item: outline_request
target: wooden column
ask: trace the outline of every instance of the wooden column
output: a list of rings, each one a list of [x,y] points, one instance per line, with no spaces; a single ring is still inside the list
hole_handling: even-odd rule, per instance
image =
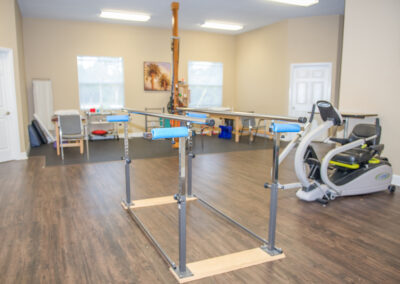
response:
[[[179,55],[178,22],[178,18],[179,2],[172,2],[171,5],[173,19],[172,17],[172,43],[173,63],[172,67],[173,71],[173,82],[172,86],[173,104],[173,110],[175,110],[179,105],[178,83],[179,69]],[[178,121],[171,121],[171,127],[180,127],[180,122]],[[179,140],[174,138],[175,144],[173,144],[173,148],[179,148]]]
[[[171,5],[173,19],[172,36],[172,41],[173,63],[173,86],[172,84],[173,92],[173,106],[175,110],[179,105],[178,92],[178,79],[179,73],[178,75],[179,67],[179,55],[178,22],[178,17],[179,3],[174,1]]]

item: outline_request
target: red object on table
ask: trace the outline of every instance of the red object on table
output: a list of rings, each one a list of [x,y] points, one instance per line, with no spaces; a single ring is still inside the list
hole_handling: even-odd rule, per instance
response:
[[[96,130],[92,131],[92,134],[95,135],[106,135],[107,133],[107,131],[105,130]]]
[[[90,108],[90,112],[93,113],[97,112],[96,111],[96,109],[94,108]]]

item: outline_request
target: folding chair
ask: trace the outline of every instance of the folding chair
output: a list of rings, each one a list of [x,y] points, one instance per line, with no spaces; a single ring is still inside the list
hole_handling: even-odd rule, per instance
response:
[[[81,116],[77,114],[73,115],[59,115],[58,118],[60,139],[61,157],[64,161],[64,152],[63,147],[80,147],[80,154],[83,154],[84,151],[83,142],[84,135],[83,132]],[[66,144],[63,142],[70,142]]]

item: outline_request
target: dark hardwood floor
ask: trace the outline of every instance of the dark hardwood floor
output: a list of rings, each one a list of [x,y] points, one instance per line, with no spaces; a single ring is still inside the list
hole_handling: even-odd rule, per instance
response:
[[[124,192],[124,165],[122,161],[102,163],[47,167],[43,157],[33,157],[26,161],[17,161],[0,164],[0,283],[176,283],[165,263],[144,235],[120,205]],[[383,192],[367,196],[341,198],[324,207],[317,203],[306,203],[297,199],[293,190],[279,192],[279,200],[277,226],[277,245],[284,250],[287,258],[275,262],[267,263],[200,280],[192,283],[400,283],[400,193],[391,194]],[[251,151],[198,155],[194,161],[194,192],[261,235],[267,235],[269,193],[263,186],[264,182],[269,181],[272,150],[255,150]],[[196,202],[190,202],[188,208],[188,262],[256,247],[260,244]],[[133,160],[133,184],[134,199],[170,195],[177,193],[177,156],[164,158]],[[135,210],[174,261],[178,261],[177,216],[177,206],[175,204]],[[291,156],[280,168],[281,182],[296,182]]]

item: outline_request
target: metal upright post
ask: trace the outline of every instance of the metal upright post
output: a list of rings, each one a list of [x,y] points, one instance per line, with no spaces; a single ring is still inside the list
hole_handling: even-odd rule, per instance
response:
[[[187,126],[189,130],[189,134],[187,142],[188,142],[188,153],[187,157],[188,161],[187,172],[187,195],[192,198],[192,161],[195,156],[193,152],[193,138],[192,134],[193,134],[191,127],[191,123],[189,122],[188,121]]]
[[[186,266],[186,171],[185,164],[186,156],[186,137],[180,137],[179,140],[179,193],[175,196],[178,202],[179,218],[179,266],[174,270],[180,278],[191,276],[192,274]]]
[[[276,255],[282,253],[282,251],[276,248],[275,245],[276,220],[277,212],[277,207],[278,185],[278,180],[279,158],[280,134],[281,133],[275,132],[274,135],[273,161],[272,176],[272,183],[270,187],[270,210],[269,223],[268,238],[268,242],[266,250],[270,255]]]
[[[187,194],[190,198],[191,197],[193,196],[192,189],[192,161],[195,156],[193,152],[189,150],[190,152],[188,154],[188,171],[187,188]]]
[[[89,147],[89,134],[88,130],[89,131],[88,127],[89,121],[89,116],[87,112],[86,116],[86,120],[84,129],[85,131],[86,146],[87,154],[87,160],[91,159],[90,158]]]
[[[125,172],[126,192],[126,205],[128,209],[131,204],[131,200],[130,181],[130,165],[131,161],[129,155],[129,149],[128,130],[128,122],[124,122],[124,150],[125,168]]]

